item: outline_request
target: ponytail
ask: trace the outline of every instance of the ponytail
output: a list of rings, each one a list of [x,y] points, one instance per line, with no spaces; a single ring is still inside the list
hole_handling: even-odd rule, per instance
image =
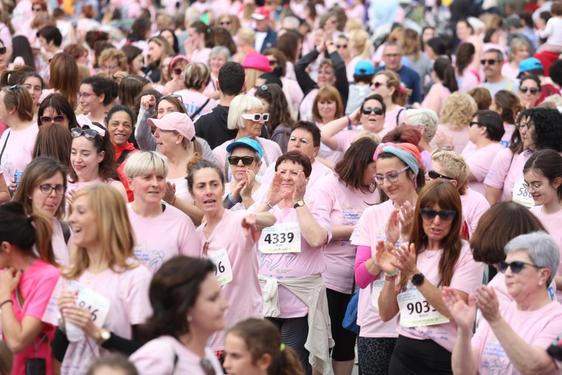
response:
[[[268,375],[301,375],[305,373],[301,363],[299,357],[296,352],[291,347],[285,346],[280,353],[280,357],[279,366],[277,369],[271,368],[272,371],[268,371]]]
[[[436,59],[433,68],[437,76],[442,82],[443,86],[445,86],[452,93],[458,91],[458,86],[455,74],[455,70],[449,58],[445,57],[440,57]]]

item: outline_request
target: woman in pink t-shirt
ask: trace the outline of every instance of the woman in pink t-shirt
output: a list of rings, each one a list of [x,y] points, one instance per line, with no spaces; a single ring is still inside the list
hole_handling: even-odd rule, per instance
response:
[[[441,148],[453,150],[460,154],[468,142],[468,137],[469,125],[477,109],[477,105],[474,99],[466,93],[457,92],[450,95],[445,102],[440,114],[440,119],[441,123],[438,127],[437,132],[432,142],[433,148]]]
[[[453,289],[445,288],[442,293],[447,308],[456,324],[458,332],[452,356],[452,368],[455,374],[547,374],[551,375],[559,374],[558,364],[547,354],[546,349],[558,336],[562,330],[562,305],[549,299],[548,288],[559,266],[559,249],[553,238],[544,232],[534,232],[516,237],[505,246],[506,260],[499,263],[499,268],[505,275],[505,285],[514,302],[504,305],[500,305],[493,287],[482,286],[469,296],[468,302]],[[472,335],[477,306],[484,319],[479,323],[474,335]]]
[[[397,247],[386,243],[378,246],[376,257],[385,275],[384,285],[377,302],[382,320],[391,320],[399,313],[398,338],[390,362],[389,374],[394,375],[409,373],[424,374],[451,373],[451,352],[456,334],[455,326],[450,322],[451,315],[444,303],[441,290],[442,286],[450,286],[464,299],[482,283],[483,267],[474,261],[468,243],[461,240],[460,233],[463,220],[460,196],[455,188],[448,181],[439,180],[428,183],[421,191],[417,200],[409,242]]]
[[[374,93],[378,94],[383,98],[385,106],[385,116],[383,133],[387,133],[402,123],[401,118],[403,114],[408,97],[411,93],[411,90],[402,86],[399,75],[395,72],[390,70],[384,70],[375,74],[372,80],[371,87]]]
[[[50,344],[54,335],[55,327],[42,319],[59,277],[59,271],[56,266],[55,259],[50,243],[51,231],[50,223],[41,216],[27,215],[22,204],[11,202],[0,206],[0,243],[2,243],[2,254],[0,262],[0,323],[2,338],[5,344],[13,354],[11,375],[26,374],[26,368],[32,364],[44,366],[44,374],[50,375],[54,372]]]
[[[223,208],[224,184],[224,178],[217,166],[204,160],[202,160],[190,166],[187,182],[195,203],[204,213],[202,224],[196,229],[197,239],[201,244],[199,255],[209,258],[217,267],[216,276],[229,306],[225,315],[226,327],[230,327],[243,318],[262,317],[262,298],[258,278],[258,260],[256,250],[256,242],[259,237],[259,231],[275,223],[275,217],[268,212],[249,213],[245,210],[231,211]],[[222,351],[224,347],[224,331],[220,330],[210,337],[209,346],[216,351]]]
[[[13,201],[20,202],[24,207],[28,215],[37,214],[42,214],[49,218],[52,226],[52,236],[51,240],[56,262],[61,265],[68,265],[70,256],[67,245],[68,239],[70,235],[70,230],[67,224],[62,222],[65,211],[65,193],[67,185],[67,175],[66,168],[61,164],[53,159],[45,157],[38,157],[31,162],[25,170],[18,189],[14,195]]]
[[[143,324],[150,314],[150,305],[148,299],[148,289],[152,272],[134,258],[134,239],[125,203],[120,194],[115,188],[104,184],[99,184],[83,188],[75,194],[70,212],[69,221],[72,231],[73,255],[70,266],[63,271],[63,279],[57,294],[57,305],[60,317],[53,349],[54,357],[61,362],[61,374],[85,374],[92,360],[107,351],[116,351],[129,355],[140,347],[139,336],[139,325]]]
[[[433,68],[431,75],[433,82],[429,91],[421,104],[421,108],[432,110],[439,114],[447,98],[454,92],[458,91],[457,81],[455,75],[455,71],[450,59],[447,57],[438,57],[433,64]]]
[[[330,85],[327,85],[319,90],[314,100],[312,107],[312,112],[313,120],[320,130],[326,125],[334,120],[343,117],[345,109],[340,95],[336,88]],[[329,147],[323,141],[320,146],[319,157],[335,163],[340,160],[343,154],[341,151],[334,150],[333,147]]]
[[[141,375],[161,374],[222,375],[222,368],[214,353],[207,345],[209,337],[214,333],[223,329],[225,325],[224,315],[228,305],[215,275],[216,267],[210,260],[181,256],[177,256],[164,263],[160,269],[156,272],[150,285],[149,296],[153,312],[146,322],[146,333],[151,340],[135,352],[129,358]]]
[[[529,158],[523,169],[525,184],[535,203],[535,206],[531,208],[531,212],[536,215],[556,242],[562,252],[562,157],[557,151],[547,149],[538,151]],[[555,278],[557,291],[562,291],[562,264],[558,267],[558,272]],[[562,300],[562,292],[557,292],[558,300]]]
[[[167,163],[163,156],[153,151],[142,151],[134,154],[128,159],[124,171],[135,199],[127,207],[130,221],[135,234],[135,256],[139,260],[153,272],[156,272],[162,263],[176,255],[199,256],[200,244],[196,239],[195,228],[189,217],[175,207],[162,203],[166,189]]]
[[[499,90],[494,96],[490,109],[496,111],[501,117],[503,121],[504,133],[500,142],[505,147],[509,147],[512,136],[515,130],[515,120],[520,111],[524,109],[521,105],[519,98],[515,94],[510,91],[504,90]]]

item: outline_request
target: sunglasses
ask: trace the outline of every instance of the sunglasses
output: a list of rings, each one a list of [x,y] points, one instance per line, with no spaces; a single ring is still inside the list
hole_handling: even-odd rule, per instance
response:
[[[42,116],[40,117],[40,121],[43,125],[43,123],[47,123],[58,122],[56,123],[62,122],[65,120],[65,116],[63,115],[59,115],[52,117],[46,116]]]
[[[173,73],[177,75],[181,75],[183,71],[181,68],[174,68],[173,71]]]
[[[482,59],[481,61],[480,59],[481,65],[495,65],[497,61],[498,60],[490,59]]]
[[[431,170],[427,172],[428,177],[433,180],[434,179],[442,178],[445,179],[450,180],[454,180],[454,178],[447,176],[441,174],[433,170]]]
[[[382,86],[386,86],[386,83],[378,82],[373,82],[372,85],[375,89],[377,89],[381,87]]]
[[[348,45],[347,44],[339,45],[336,44],[335,47],[338,49],[347,49]]]
[[[99,135],[97,131],[93,129],[76,127],[71,129],[71,134],[73,138],[76,138],[82,136],[83,136],[89,139],[94,139]]]
[[[254,121],[255,122],[264,121],[268,121],[269,119],[269,113],[253,113],[249,114],[242,114],[242,118],[248,120]]]
[[[366,115],[370,115],[371,113],[375,115],[379,115],[379,116],[384,114],[384,111],[380,108],[375,107],[375,108],[370,107],[366,107],[362,109],[362,114]]]
[[[533,95],[537,94],[539,91],[539,89],[537,88],[530,88],[523,86],[519,88],[520,91],[525,94],[528,92]]]
[[[401,174],[408,170],[410,168],[407,166],[400,170],[387,172],[386,174],[375,174],[374,178],[377,184],[381,184],[383,183],[385,179],[390,183],[392,184],[397,182],[400,174]]]
[[[40,186],[39,184],[39,189],[43,194],[48,195],[54,190],[56,195],[62,195],[65,191],[66,189],[64,185],[60,184],[55,185],[47,184],[41,184]]]
[[[5,54],[7,50],[6,47],[0,47],[0,55],[4,55]]]
[[[232,23],[229,21],[222,21],[224,22],[220,22],[219,25],[224,26],[224,25],[228,26]]]
[[[431,208],[423,208],[419,211],[421,211],[421,215],[423,219],[428,220],[434,220],[435,216],[439,216],[440,219],[445,221],[449,221],[453,220],[456,215],[456,211],[452,210],[443,210],[437,211]]]
[[[506,272],[508,268],[510,268],[512,273],[517,274],[519,273],[527,266],[533,267],[538,269],[541,268],[533,264],[521,261],[514,261],[509,263],[502,260],[499,264],[499,268],[500,272],[504,273]]]
[[[244,166],[249,166],[254,162],[255,158],[251,156],[228,156],[228,161],[230,165],[238,165],[241,160]]]

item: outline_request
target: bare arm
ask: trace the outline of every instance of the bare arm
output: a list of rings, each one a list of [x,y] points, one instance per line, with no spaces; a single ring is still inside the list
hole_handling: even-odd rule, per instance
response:
[[[354,229],[354,226],[350,225],[332,225],[331,227],[332,239],[335,240],[349,240],[352,233]]]
[[[396,282],[397,276],[385,276],[384,284],[378,300],[379,315],[382,321],[388,321],[395,317],[399,312],[399,308],[397,300],[398,290],[396,286]]]
[[[485,186],[486,189],[485,194],[486,199],[487,199],[491,206],[500,201],[502,190],[502,189],[495,188],[488,185]]]
[[[301,233],[303,237],[306,241],[311,247],[319,247],[327,243],[328,236],[328,232],[321,226],[317,222],[310,211],[306,204],[304,206],[296,208],[297,217],[301,229]]]
[[[8,303],[3,305],[1,309],[2,333],[5,341],[12,353],[17,353],[22,351],[29,346],[41,331],[43,324],[39,319],[26,315],[20,323],[16,318],[13,309],[12,303]]]

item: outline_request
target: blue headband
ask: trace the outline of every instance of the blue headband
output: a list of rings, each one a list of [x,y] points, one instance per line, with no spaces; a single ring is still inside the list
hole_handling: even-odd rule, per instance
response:
[[[417,160],[415,156],[411,153],[405,150],[399,148],[393,145],[387,144],[381,144],[377,149],[374,156],[374,160],[378,159],[378,155],[382,152],[390,153],[398,158],[403,162],[413,171],[416,176],[419,171],[419,165]]]

